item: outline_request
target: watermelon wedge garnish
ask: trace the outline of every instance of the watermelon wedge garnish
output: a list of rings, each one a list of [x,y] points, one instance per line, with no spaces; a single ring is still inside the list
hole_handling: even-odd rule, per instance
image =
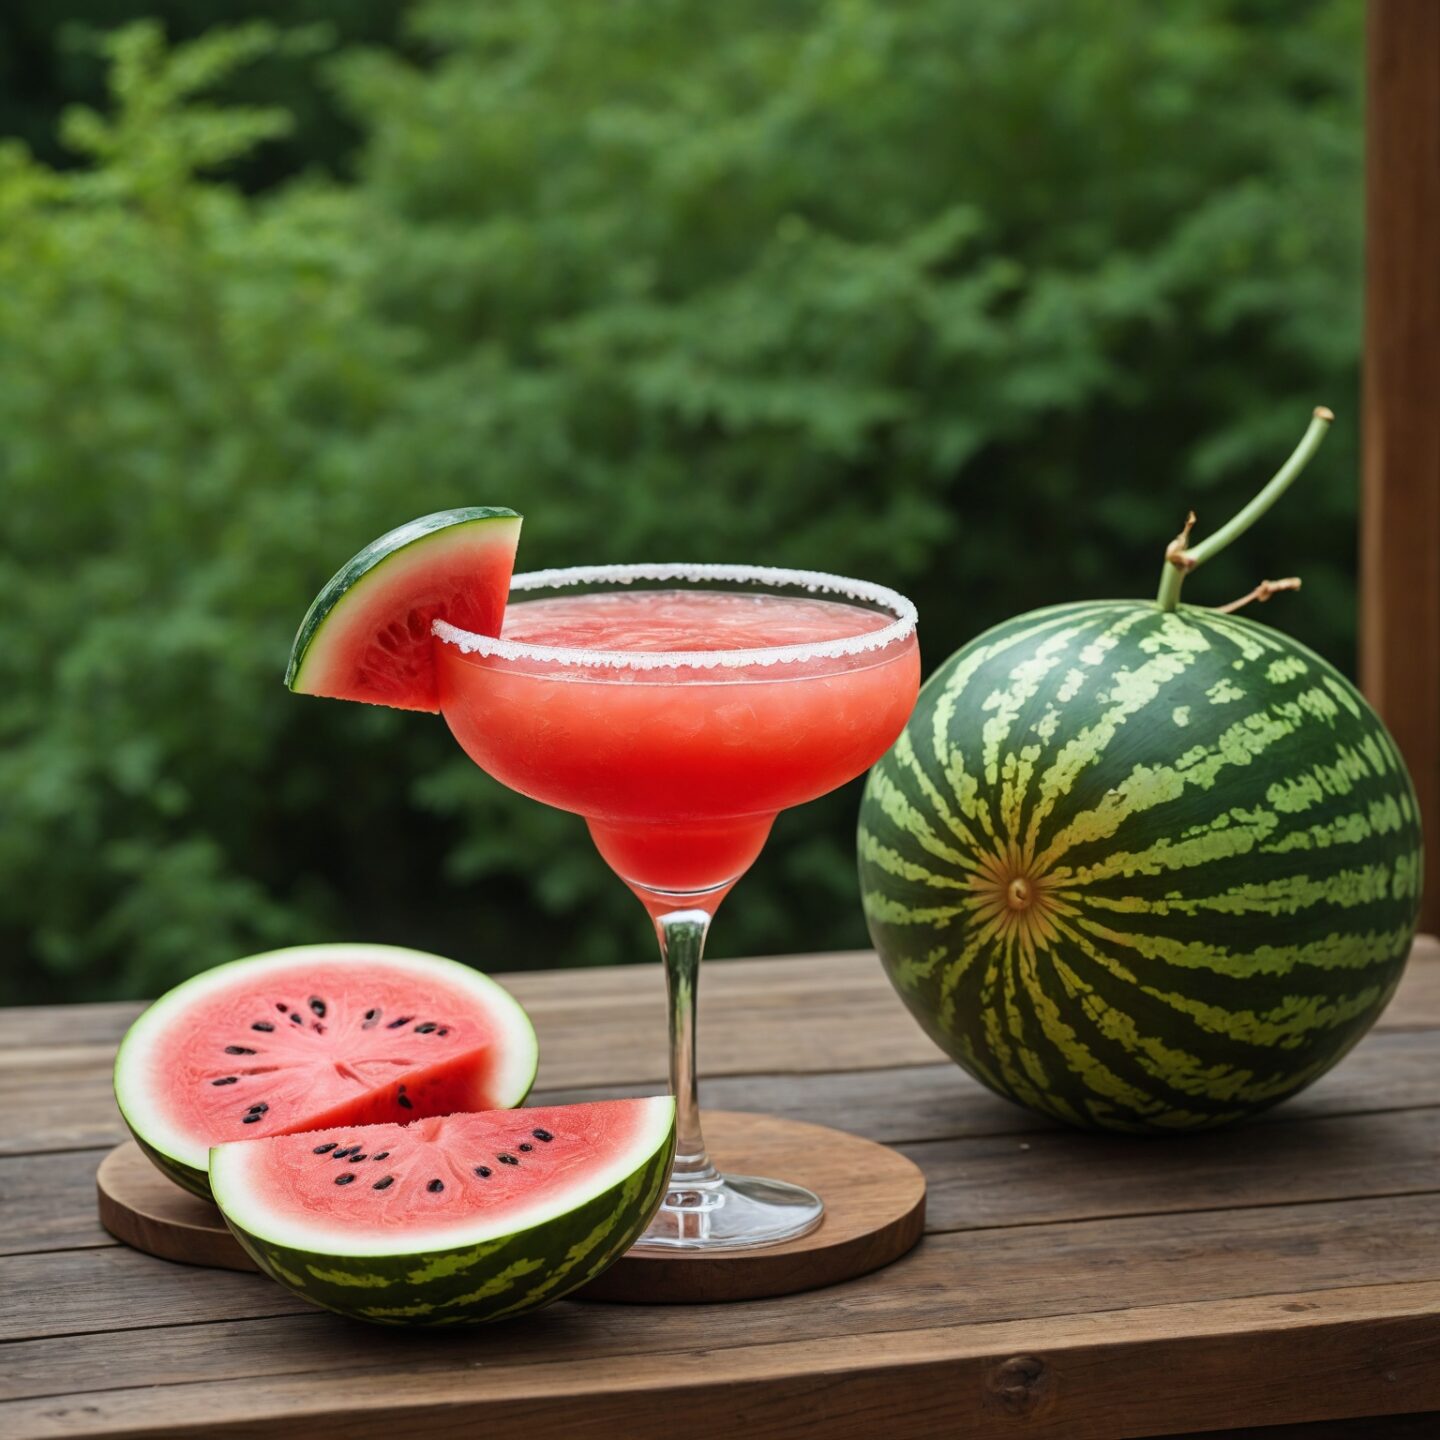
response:
[[[674,1103],[668,1096],[438,1117],[407,1125],[329,1126],[303,1134],[218,1146],[210,1152],[210,1185],[227,1222],[261,1269],[314,1304],[364,1320],[390,1324],[453,1325],[501,1319],[555,1301],[597,1275],[635,1243],[666,1192],[675,1143]]]
[[[453,1111],[507,1108],[521,1103],[533,1082],[538,1056],[535,1034],[522,1008],[503,988],[479,972],[442,957],[387,946],[330,944],[294,947],[222,965],[184,982],[154,1003],[137,1019],[122,1043],[115,1065],[115,1092],[122,1115],[142,1148],[168,1176],[197,1194],[208,1195],[208,1153],[214,1143],[310,1130],[317,1126],[409,1120]]]
[[[348,561],[316,596],[296,633],[285,682],[295,692],[428,712],[438,712],[430,623],[438,617],[474,633],[498,636],[503,618],[522,520],[512,509],[475,507],[436,513],[408,522],[371,543]]]

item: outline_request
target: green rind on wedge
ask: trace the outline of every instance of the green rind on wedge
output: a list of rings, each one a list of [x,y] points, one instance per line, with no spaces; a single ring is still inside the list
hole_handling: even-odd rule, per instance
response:
[[[506,587],[522,520],[516,511],[503,507],[468,507],[429,514],[397,527],[365,547],[342,566],[314,598],[298,628],[285,673],[285,684],[294,692],[312,694],[338,694],[338,698],[356,698],[327,687],[335,648],[369,638],[348,633],[345,615],[367,596],[393,579],[399,582],[403,568],[412,565],[422,581],[456,545],[465,546],[479,539],[500,546],[508,534],[508,560],[503,574]],[[466,629],[477,623],[473,616],[435,612]],[[379,703],[400,703],[403,708],[434,708],[433,704],[405,704],[394,700]],[[429,645],[428,617],[423,637],[414,637]],[[500,609],[503,614],[503,589]]]
[[[234,1192],[226,1177],[223,1152],[237,1146],[217,1147],[211,1152],[211,1179],[215,1198],[233,1233],[261,1270],[302,1298],[318,1306],[350,1317],[384,1325],[438,1327],[487,1323],[516,1316],[563,1298],[603,1272],[632,1246],[648,1226],[666,1193],[675,1149],[674,1111],[671,1103],[668,1129],[656,1132],[654,1145],[628,1175],[563,1215],[508,1235],[442,1250],[403,1255],[355,1255],[299,1249],[264,1237],[235,1218]]]
[[[1357,1042],[1387,1003],[1400,979],[1418,918],[1422,841],[1415,793],[1392,739],[1356,689],[1320,656],[1247,618],[1186,606],[1168,614],[1150,602],[1104,601],[1042,609],[992,629],[965,646],[927,682],[904,734],[867,780],[858,835],[863,902],[872,939],[900,996],[934,1040],[984,1085],[1038,1112],[1079,1125],[1138,1131],[1214,1127],[1273,1105],[1319,1077]]]

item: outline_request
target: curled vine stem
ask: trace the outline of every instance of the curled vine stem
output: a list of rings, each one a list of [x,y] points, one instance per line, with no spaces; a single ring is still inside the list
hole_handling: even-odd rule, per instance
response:
[[[1195,517],[1192,512],[1180,534],[1167,548],[1156,602],[1162,610],[1172,611],[1177,608],[1182,584],[1188,573],[1221,551],[1265,514],[1303,470],[1319,447],[1335,416],[1327,407],[1316,407],[1307,431],[1287,461],[1258,494],[1220,529],[1192,547],[1188,541]]]
[[[1183,571],[1193,568],[1196,562],[1188,550],[1190,536],[1197,521],[1196,512],[1190,510],[1181,531],[1167,547],[1165,557],[1167,563]]]
[[[1266,603],[1274,594],[1284,591],[1299,591],[1302,587],[1302,579],[1296,576],[1272,580],[1268,579],[1264,580],[1249,593],[1225,605],[1215,607],[1217,613],[1229,614],[1237,612],[1250,603]]]

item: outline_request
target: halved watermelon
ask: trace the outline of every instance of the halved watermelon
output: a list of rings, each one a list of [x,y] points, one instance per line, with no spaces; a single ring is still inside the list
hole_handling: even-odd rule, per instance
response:
[[[522,520],[512,509],[473,507],[430,514],[394,529],[352,557],[316,596],[296,633],[285,682],[295,692],[429,712],[438,710],[430,624],[437,616],[474,633],[498,636],[503,618]]]
[[[437,956],[383,945],[335,944],[296,947],[231,962],[186,981],[152,1004],[134,1023],[121,1045],[115,1065],[115,1093],[122,1115],[141,1147],[168,1176],[196,1194],[208,1195],[207,1164],[211,1144],[309,1130],[317,1126],[406,1120],[464,1109],[492,1109],[520,1105],[532,1085],[539,1054],[533,1029],[520,1005],[499,985],[474,969]]]
[[[594,1277],[628,1249],[648,1225],[666,1191],[675,1142],[674,1105],[669,1096],[430,1118],[408,1125],[332,1126],[307,1134],[216,1146],[209,1156],[213,1194],[233,1232],[263,1270],[307,1301],[360,1319],[387,1324],[444,1325],[478,1323],[515,1315],[558,1299]]]

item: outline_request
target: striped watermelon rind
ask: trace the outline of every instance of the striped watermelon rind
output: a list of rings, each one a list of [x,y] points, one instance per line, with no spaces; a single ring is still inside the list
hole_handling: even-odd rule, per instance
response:
[[[563,1298],[603,1272],[638,1240],[658,1209],[667,1190],[675,1148],[675,1109],[668,1095],[630,1102],[647,1108],[644,1130],[623,1157],[623,1175],[599,1185],[582,1174],[564,1205],[538,1223],[505,1234],[492,1234],[480,1217],[475,1241],[432,1248],[421,1230],[401,1228],[383,1253],[350,1243],[341,1227],[324,1247],[300,1247],[275,1239],[264,1192],[245,1185],[246,1151],[264,1142],[237,1142],[211,1150],[210,1185],[228,1226],[262,1271],[300,1297],[320,1307],[366,1322],[397,1326],[438,1327],[487,1323],[517,1316]]]
[[[1069,604],[1027,614],[984,633],[957,653],[926,683],[907,729],[867,782],[859,833],[861,888],[872,939],[899,994],[931,1037],[980,1082],[1035,1111],[1079,1125],[1137,1131],[1221,1125],[1281,1101],[1324,1073],[1367,1031],[1398,985],[1417,922],[1422,856],[1418,805],[1402,760],[1382,723],[1350,683],[1306,647],[1246,618],[1183,605],[1172,613],[1140,600]]]

